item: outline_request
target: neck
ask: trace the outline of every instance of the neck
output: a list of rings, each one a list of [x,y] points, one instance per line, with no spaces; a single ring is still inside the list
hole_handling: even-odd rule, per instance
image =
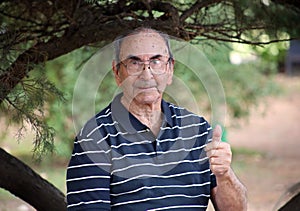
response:
[[[145,125],[152,131],[154,135],[158,135],[162,122],[161,101],[161,100],[154,103],[148,104],[141,104],[134,101],[136,100],[128,101],[124,96],[121,98],[121,102],[129,112],[135,116],[139,121]]]

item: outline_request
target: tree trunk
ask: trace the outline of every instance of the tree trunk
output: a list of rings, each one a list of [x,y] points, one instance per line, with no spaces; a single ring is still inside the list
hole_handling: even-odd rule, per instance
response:
[[[280,211],[299,211],[300,209],[300,192],[291,199],[287,202],[285,202],[287,203],[278,210]]]
[[[277,210],[282,211],[299,211],[300,209],[300,182],[297,183],[290,187],[282,198],[281,203],[285,203],[284,204],[280,209]]]
[[[66,210],[66,206],[65,197],[63,193],[47,181],[41,177],[36,173],[28,166],[18,159],[11,155],[1,148],[0,149],[0,187],[8,191],[26,202],[36,209],[40,211],[61,211]]]

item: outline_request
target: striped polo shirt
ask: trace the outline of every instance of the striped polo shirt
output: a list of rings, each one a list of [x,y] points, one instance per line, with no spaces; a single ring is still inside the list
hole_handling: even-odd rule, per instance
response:
[[[89,120],[76,137],[72,156],[67,171],[67,194],[68,210],[118,210],[123,211],[131,210],[135,211],[144,210],[206,210],[210,196],[212,188],[216,186],[216,180],[209,168],[208,158],[205,153],[204,148],[211,139],[212,129],[205,119],[173,104],[163,101],[161,102],[163,117],[163,121],[158,136],[154,136],[148,127],[143,124],[130,113],[126,109],[120,102],[121,95],[117,95],[110,104],[93,118]]]

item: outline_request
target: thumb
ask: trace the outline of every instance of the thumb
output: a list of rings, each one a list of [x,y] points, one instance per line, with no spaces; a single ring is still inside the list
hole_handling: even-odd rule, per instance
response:
[[[222,129],[220,125],[216,125],[213,131],[213,134],[212,141],[219,141],[217,142],[221,141],[222,133]]]

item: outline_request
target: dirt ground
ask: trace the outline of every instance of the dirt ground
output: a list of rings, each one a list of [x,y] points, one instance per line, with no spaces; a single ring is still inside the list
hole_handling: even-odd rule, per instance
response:
[[[240,123],[239,127],[228,127],[228,139],[233,148],[241,149],[245,149],[245,155],[234,156],[233,161],[237,171],[236,172],[238,176],[246,186],[248,190],[248,198],[249,202],[248,211],[271,211],[276,210],[275,205],[287,197],[282,197],[286,190],[292,185],[300,181],[300,151],[300,129],[299,125],[300,115],[300,77],[287,77],[280,74],[276,79],[280,84],[284,85],[284,93],[280,96],[266,98],[265,105],[252,111],[251,115],[248,121]],[[0,202],[0,211],[11,210],[27,211],[33,209],[18,199],[13,199],[9,202]]]
[[[249,121],[245,122],[238,128],[229,128],[228,133],[228,139],[233,147],[245,148],[260,153],[246,158],[240,157],[235,157],[233,162],[240,163],[242,158],[245,164],[241,171],[237,172],[240,178],[247,187],[249,203],[248,211],[270,211],[277,210],[275,205],[288,199],[284,194],[289,187],[294,184],[300,182],[300,123],[300,77],[287,77],[280,74],[276,79],[284,88],[284,93],[277,97],[271,97],[266,99],[265,106],[252,111]]]

